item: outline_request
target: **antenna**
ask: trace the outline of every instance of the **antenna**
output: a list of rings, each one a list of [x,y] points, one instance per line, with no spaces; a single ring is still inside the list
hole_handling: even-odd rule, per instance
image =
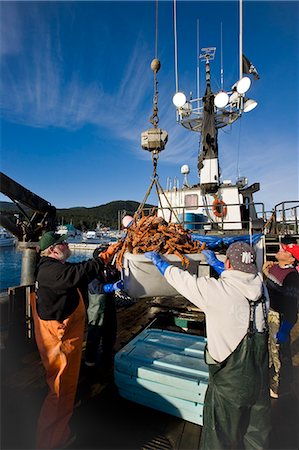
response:
[[[200,109],[200,56],[199,58],[200,52],[200,26],[199,19],[197,19],[197,65],[197,104],[198,112]],[[202,134],[198,133],[198,151],[200,152],[201,135]]]
[[[183,187],[188,187],[188,188],[190,187],[188,179],[188,175],[190,172],[189,166],[186,164],[181,167],[181,172],[184,176]]]
[[[222,21],[221,23],[221,31],[220,42],[221,40],[220,46],[220,50],[221,68],[220,74],[221,82],[221,90],[223,90],[224,83],[223,70],[223,38],[222,25]]]
[[[199,19],[197,19],[197,58],[196,56],[197,64],[197,93],[198,103],[197,101],[198,109],[200,106],[200,101],[199,103],[200,93],[200,64],[199,55],[200,51],[199,32]]]
[[[239,0],[239,73],[239,79],[241,80],[243,73],[243,63],[242,65],[243,57],[243,47],[242,43],[243,37],[243,27],[242,23],[243,9],[242,0]]]
[[[174,183],[173,187],[174,191],[177,191],[178,187],[178,180],[176,176],[174,179]]]

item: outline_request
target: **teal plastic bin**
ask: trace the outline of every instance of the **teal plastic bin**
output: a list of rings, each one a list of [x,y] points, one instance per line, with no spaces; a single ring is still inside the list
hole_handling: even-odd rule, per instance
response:
[[[115,381],[120,393],[124,398],[173,415],[202,426],[202,414],[205,394],[208,382],[208,367],[204,360],[204,350],[206,343],[206,338],[198,336],[165,330],[148,328],[142,332],[115,355]]]

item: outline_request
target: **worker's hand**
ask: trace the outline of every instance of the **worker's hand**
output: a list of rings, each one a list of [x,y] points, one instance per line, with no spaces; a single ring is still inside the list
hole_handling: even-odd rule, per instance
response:
[[[206,261],[216,272],[219,276],[224,270],[224,262],[223,262],[219,260],[218,259],[213,251],[209,250],[202,250],[202,252],[201,252],[205,257]]]
[[[279,330],[276,335],[277,342],[278,344],[282,344],[288,341],[290,334],[291,328],[292,330],[293,325],[287,321],[282,320]]]
[[[266,261],[263,265],[262,270],[265,276],[268,277],[269,273],[269,269],[275,264],[273,261]]]
[[[123,279],[112,284],[104,284],[103,287],[103,291],[106,293],[112,293],[118,290],[123,290],[124,288],[124,286]]]
[[[170,264],[162,259],[158,253],[156,252],[145,252],[144,254],[146,258],[150,259],[152,263],[156,266],[161,273],[163,276],[168,266],[170,266]]]

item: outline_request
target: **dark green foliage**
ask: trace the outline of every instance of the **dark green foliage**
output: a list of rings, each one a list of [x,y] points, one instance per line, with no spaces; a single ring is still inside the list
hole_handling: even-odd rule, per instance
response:
[[[78,229],[84,230],[91,229],[95,229],[99,222],[104,226],[114,229],[118,228],[120,219],[124,214],[133,215],[140,203],[133,201],[120,201],[113,201],[106,204],[90,208],[82,207],[77,207],[62,209],[57,209],[56,218],[57,216],[57,224],[64,224],[71,223]],[[18,207],[10,202],[0,202],[0,208],[3,213],[8,213],[10,214],[19,213]],[[145,208],[153,208],[154,205],[145,204]]]

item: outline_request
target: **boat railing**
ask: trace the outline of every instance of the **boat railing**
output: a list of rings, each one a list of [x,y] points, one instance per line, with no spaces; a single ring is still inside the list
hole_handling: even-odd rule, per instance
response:
[[[280,236],[291,235],[299,236],[299,201],[286,201],[278,204],[270,211],[267,212],[267,221],[264,228],[265,230],[265,234],[276,235]]]
[[[191,206],[161,206],[157,207],[158,215],[164,218],[168,222],[179,222],[186,228],[198,233],[203,232],[229,231],[231,230],[252,232],[257,230],[262,231],[268,219],[266,211],[263,203],[247,202],[243,204],[237,203],[232,203],[224,206],[218,205],[217,215],[215,215],[215,204],[204,204],[195,203]],[[144,209],[145,214],[150,213],[151,208]],[[229,214],[233,209],[236,214]],[[237,214],[238,218],[234,218]],[[224,210],[225,206],[228,209]]]
[[[19,356],[35,349],[36,344],[35,343],[33,329],[33,322],[31,313],[30,296],[34,289],[34,285],[21,285],[8,288],[8,290],[4,300],[1,305],[1,345],[13,354]]]
[[[274,233],[279,234],[294,234],[299,235],[299,200],[294,201],[285,201],[275,205],[273,212],[273,225]]]
[[[253,232],[263,232],[264,234],[291,235],[299,235],[299,201],[286,201],[276,205],[271,211],[265,209],[264,204],[259,202],[248,202],[241,204],[237,203],[226,205],[228,213],[230,209],[236,208],[240,211],[238,220],[229,220],[230,214],[221,213],[221,204],[217,217],[214,213],[214,204],[204,204],[195,203],[190,206],[161,206],[157,207],[158,215],[164,218],[168,222],[179,222],[186,228],[198,233],[202,232],[206,233],[226,231],[245,231],[249,233]],[[145,208],[143,213],[148,214],[153,210],[149,208]]]

